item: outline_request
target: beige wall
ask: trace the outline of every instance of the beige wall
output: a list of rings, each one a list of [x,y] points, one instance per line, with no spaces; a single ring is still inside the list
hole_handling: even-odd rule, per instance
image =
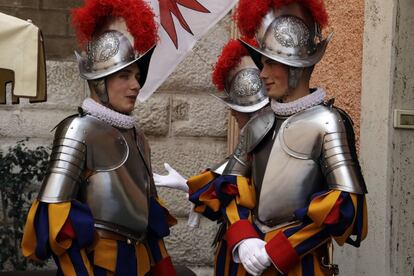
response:
[[[362,58],[363,27],[364,17],[364,0],[349,0],[345,1],[331,0],[325,0],[325,4],[329,15],[329,24],[324,33],[326,34],[330,32],[334,33],[333,39],[327,49],[325,57],[322,60],[316,67],[312,80],[312,86],[321,86],[327,89],[328,96],[336,98],[335,104],[344,109],[350,114],[355,124],[355,131],[357,135],[359,134],[360,118],[361,82]]]

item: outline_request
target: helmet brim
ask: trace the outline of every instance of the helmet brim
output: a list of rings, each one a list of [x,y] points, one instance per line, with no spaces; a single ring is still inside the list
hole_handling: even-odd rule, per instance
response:
[[[244,106],[236,104],[232,101],[230,97],[220,97],[213,94],[209,94],[219,100],[226,105],[232,109],[239,112],[244,113],[250,113],[258,111],[269,103],[269,98],[267,97],[258,103],[252,105]]]
[[[317,44],[315,53],[305,58],[287,57],[281,56],[266,49],[261,49],[257,47],[253,46],[246,42],[239,38],[239,40],[245,47],[249,53],[258,68],[262,69],[263,67],[261,60],[261,56],[265,56],[270,59],[289,66],[296,67],[309,67],[314,65],[320,61],[324,55],[327,47],[332,37],[333,33],[330,33],[328,37]]]
[[[140,70],[140,78],[139,82],[141,87],[143,86],[147,78],[149,68],[149,64],[153,53],[155,49],[156,45],[155,44],[152,48],[139,57],[129,62],[118,65],[120,66],[115,66],[103,71],[97,72],[86,72],[85,68],[85,64],[86,60],[76,52],[75,53],[79,66],[80,74],[81,78],[88,80],[95,80],[99,79],[104,78],[121,70],[131,65],[132,64],[137,63]]]

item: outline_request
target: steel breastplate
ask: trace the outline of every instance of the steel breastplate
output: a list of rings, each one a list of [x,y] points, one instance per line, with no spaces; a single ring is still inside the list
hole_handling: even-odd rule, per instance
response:
[[[324,178],[318,161],[309,156],[308,158],[298,158],[288,153],[283,141],[283,130],[289,123],[287,119],[278,130],[277,126],[275,130],[277,132],[274,140],[269,139],[263,142],[273,143],[267,164],[254,163],[254,166],[265,166],[264,174],[261,183],[255,183],[258,191],[258,203],[255,212],[256,218],[269,227],[289,222],[295,220],[294,213],[296,209],[304,207],[309,203],[311,195],[316,192],[321,191],[324,187]],[[304,143],[315,143],[315,139],[305,139]]]
[[[148,192],[151,178],[149,164],[146,164],[144,157],[145,155],[142,148],[139,149],[135,140],[135,136],[133,128],[128,130],[119,130],[123,137],[128,149],[128,156],[123,164],[114,168],[96,171],[91,176],[86,179],[86,183],[80,188],[80,199],[90,207],[95,220],[95,227],[101,228],[115,232],[136,240],[141,240],[145,237],[148,221]],[[101,149],[104,153],[107,149],[103,148]]]

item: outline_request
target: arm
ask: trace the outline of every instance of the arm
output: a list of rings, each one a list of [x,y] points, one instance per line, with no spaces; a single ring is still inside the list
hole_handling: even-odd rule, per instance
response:
[[[300,261],[300,258],[319,246],[332,237],[341,245],[347,242],[359,246],[359,242],[365,238],[367,231],[365,196],[334,190],[314,195],[312,200],[308,207],[303,208],[296,211],[296,216],[302,221],[300,225],[288,228],[281,231],[266,244],[265,248],[273,264],[283,273],[287,273],[294,265]],[[352,242],[349,235],[356,235],[357,244]]]
[[[22,241],[23,255],[35,260],[44,260],[53,255],[60,270],[65,274],[73,274],[80,272],[91,274],[91,266],[86,256],[86,248],[93,244],[94,234],[94,220],[88,207],[76,201],[76,196],[79,182],[85,166],[86,152],[86,145],[80,140],[75,139],[68,134],[68,129],[73,125],[73,133],[77,133],[75,127],[79,117],[69,117],[59,124],[55,134],[50,164],[37,199],[33,204],[29,212]]]
[[[23,255],[33,260],[45,260],[53,255],[57,265],[64,275],[93,275],[92,271],[92,267],[86,255],[86,248],[92,245],[94,238],[94,221],[91,213],[88,207],[76,201],[51,204],[46,203],[36,200],[32,205],[27,218],[22,241],[22,245]]]
[[[165,187],[184,191],[189,193],[189,200],[194,203],[191,212],[195,211],[202,214],[206,217],[212,220],[218,220],[221,216],[219,212],[219,201],[215,198],[207,198],[205,192],[211,187],[213,180],[217,178],[218,175],[209,170],[207,170],[198,175],[190,177],[188,181],[180,175],[177,171],[172,168],[169,164],[165,163],[164,165],[169,174],[163,175],[154,174],[154,182],[157,187]],[[204,196],[200,198],[204,194]]]

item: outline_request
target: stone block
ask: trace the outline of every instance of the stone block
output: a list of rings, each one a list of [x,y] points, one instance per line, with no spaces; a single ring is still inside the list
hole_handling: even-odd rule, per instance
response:
[[[54,131],[52,131],[59,122],[68,116],[78,112],[75,110],[22,110],[21,113],[19,125],[19,131],[15,131],[19,136],[28,137],[48,138],[53,139]]]
[[[25,20],[27,19],[31,19],[33,23],[39,27],[42,31],[43,35],[50,35],[65,36],[67,27],[67,13],[64,11],[52,11],[33,9],[19,9],[17,13],[18,17]]]
[[[191,208],[191,204],[189,200],[187,198],[187,193],[180,191],[167,188],[157,188],[157,191],[160,198],[165,204],[168,209],[172,215],[176,216],[174,217],[188,218],[188,215]]]
[[[137,102],[136,107],[134,113],[139,125],[146,135],[161,136],[166,136],[169,132],[169,117],[170,101],[170,97],[162,94],[155,94],[143,103]]]
[[[77,44],[75,38],[71,37],[63,37],[45,36],[44,40],[45,44],[45,48],[46,56],[47,59],[54,59],[52,60],[60,59],[73,60],[74,58],[74,50],[77,49]]]
[[[199,173],[205,168],[221,161],[226,155],[227,145],[225,140],[221,140],[202,138],[189,139],[185,138],[155,139],[150,137],[149,141],[151,146],[152,156],[152,163],[153,171],[160,174],[166,174],[163,163],[168,163],[186,178]]]
[[[76,32],[75,29],[70,22],[71,21],[71,17],[69,13],[68,17],[67,32],[68,36],[74,37],[76,36]]]
[[[226,137],[227,133],[228,117],[228,111],[224,104],[223,104],[216,99],[209,95],[204,95],[196,93],[198,94],[185,96],[177,95],[173,96],[172,117],[172,134],[175,136],[197,136],[220,137]]]
[[[20,7],[38,8],[39,6],[39,0],[0,0],[0,6],[13,7],[17,7],[22,8]]]
[[[82,0],[58,0],[60,1],[52,0],[42,0],[42,8],[45,9],[68,9],[78,7],[84,4],[84,1]]]
[[[230,38],[230,19],[228,15],[227,17],[214,27],[199,41],[198,41],[193,50],[182,62],[159,89],[161,91],[179,91],[185,93],[192,93],[195,91],[215,90],[211,80],[211,72],[213,67],[222,48]]]
[[[183,219],[179,219],[177,224],[171,228],[171,233],[165,240],[167,249],[174,263],[179,265],[194,266],[210,266],[213,264],[214,254],[214,249],[211,245],[213,241],[218,228],[217,224],[206,219],[201,219],[200,227],[194,229],[187,226],[187,221]]]
[[[18,139],[27,137],[32,138],[38,138],[53,139],[53,132],[50,131],[64,118],[74,113],[73,111],[63,110],[35,110],[31,109],[23,110],[17,109],[15,110],[0,110],[0,136],[9,137],[15,137]]]
[[[11,109],[12,108],[2,108],[0,111],[0,137],[12,137],[16,135],[16,130],[18,134],[19,119],[20,111]]]
[[[88,94],[84,92],[87,88],[87,83],[79,77],[79,72],[77,62],[53,61],[47,61],[47,90],[48,88],[47,102],[33,104],[27,103],[22,103],[24,107],[29,108],[49,109],[53,108],[60,109],[73,109],[73,112],[76,112],[77,108]]]
[[[152,162],[153,172],[163,175],[167,173],[164,168],[164,163],[168,163],[181,174],[186,178],[199,173],[206,168],[221,161],[226,155],[226,141],[216,141],[212,139],[164,139],[155,141],[150,139],[152,154]],[[159,195],[173,215],[180,217],[187,217],[191,207],[190,203],[186,197],[186,193],[168,188],[157,188]]]
[[[8,15],[12,16],[16,16],[17,14],[18,9],[15,7],[4,6],[2,5],[4,4],[0,5],[0,12],[1,12]]]
[[[214,268],[211,266],[198,266],[192,267],[193,266],[189,267],[197,276],[209,276],[214,275]]]

